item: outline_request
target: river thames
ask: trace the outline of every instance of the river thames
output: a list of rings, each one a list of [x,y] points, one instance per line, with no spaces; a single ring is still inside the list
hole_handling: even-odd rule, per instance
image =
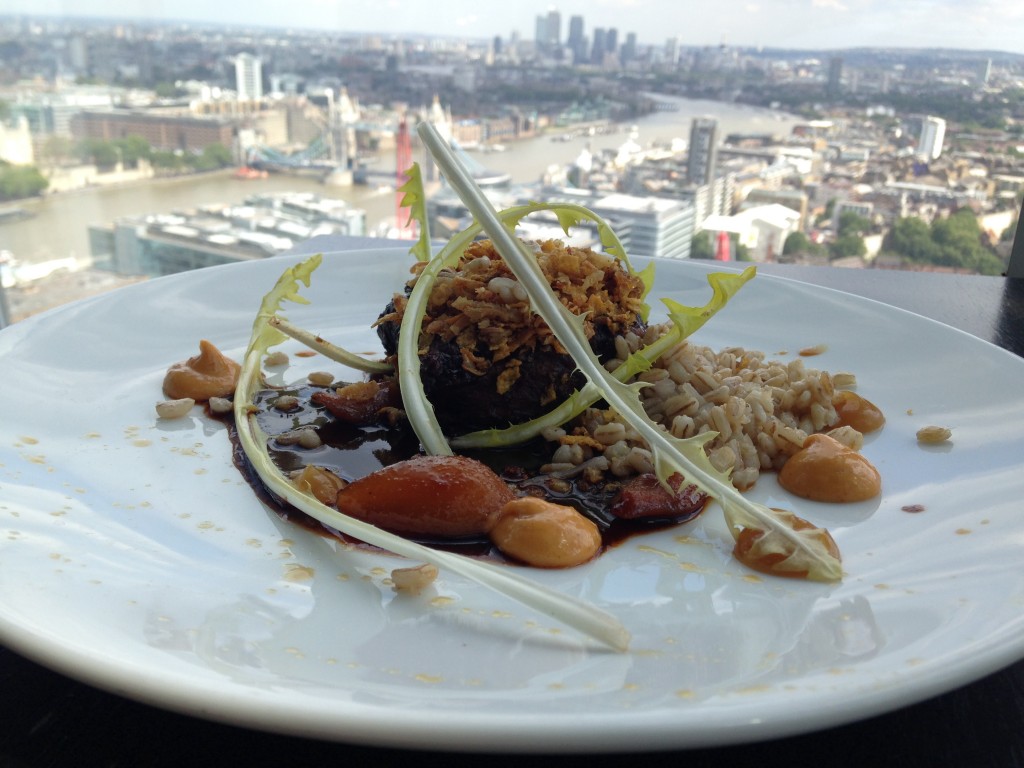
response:
[[[119,186],[98,186],[17,203],[33,215],[29,218],[0,224],[0,249],[8,250],[20,261],[29,263],[61,258],[89,256],[88,229],[91,225],[111,223],[122,217],[169,213],[215,204],[238,204],[251,194],[290,191],[312,192],[342,200],[366,211],[367,229],[371,232],[382,222],[395,220],[395,195],[391,189],[374,185],[341,187],[325,185],[315,178],[277,174],[261,180],[240,180],[229,172],[131,183]],[[643,147],[677,138],[688,139],[693,117],[710,116],[717,118],[721,137],[733,133],[788,135],[799,119],[790,115],[737,104],[663,97],[657,97],[673,103],[676,109],[656,112],[635,121],[637,141]],[[535,183],[551,165],[563,166],[573,162],[587,145],[593,150],[617,148],[627,141],[630,125],[623,125],[615,132],[555,141],[548,135],[507,143],[505,152],[474,153],[474,157],[487,168],[511,174],[514,183]],[[381,157],[379,163],[382,168],[394,167],[391,157]]]

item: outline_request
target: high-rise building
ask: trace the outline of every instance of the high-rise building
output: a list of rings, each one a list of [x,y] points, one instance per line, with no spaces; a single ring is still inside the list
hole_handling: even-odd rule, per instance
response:
[[[944,119],[932,116],[926,116],[923,120],[918,144],[917,153],[920,157],[926,160],[935,160],[942,154],[946,123]]]
[[[89,71],[89,41],[84,35],[76,34],[68,42],[68,55],[69,63],[73,71],[82,75],[86,75]]]
[[[617,232],[620,221],[628,223],[629,241],[627,249],[631,255],[682,259],[690,257],[690,246],[695,230],[695,210],[691,203],[683,200],[657,197],[643,197],[614,193],[588,201],[586,206],[607,220],[616,222]]]
[[[607,30],[606,35],[606,51],[609,53],[617,53],[618,49],[618,29],[613,27]]]
[[[552,8],[547,15],[547,23],[548,41],[551,46],[556,47],[561,44],[561,15],[557,10]]]
[[[843,69],[843,59],[839,57],[834,57],[829,60],[828,78],[826,88],[826,94],[831,98],[837,97],[841,92]]]
[[[561,14],[557,9],[551,8],[546,15],[540,15],[536,16],[535,41],[538,50],[549,53],[557,50],[561,44]]]
[[[571,52],[573,63],[578,64],[583,62],[586,58],[586,39],[584,31],[584,18],[580,15],[574,15],[570,18],[568,32],[567,45]]]
[[[693,118],[690,136],[687,166],[687,178],[690,184],[704,185],[709,184],[715,177],[717,161],[717,121],[709,117]]]
[[[625,41],[620,48],[619,56],[620,62],[624,65],[636,58],[637,54],[637,35],[633,32],[627,33]]]
[[[680,52],[680,39],[676,37],[667,38],[664,48],[664,59],[667,64],[674,67],[679,62]]]
[[[604,58],[607,52],[606,43],[606,32],[604,28],[595,28],[593,34],[593,42],[590,59],[593,64],[600,65],[604,64]]]
[[[239,101],[257,101],[263,98],[262,63],[260,58],[248,53],[240,53],[235,58],[236,93]]]

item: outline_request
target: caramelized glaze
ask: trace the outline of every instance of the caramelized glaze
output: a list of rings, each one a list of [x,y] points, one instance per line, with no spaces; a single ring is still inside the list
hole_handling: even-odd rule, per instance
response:
[[[834,427],[849,426],[865,435],[881,429],[885,422],[884,414],[876,405],[854,392],[847,390],[842,390],[835,393],[832,402],[836,410],[839,420]]]

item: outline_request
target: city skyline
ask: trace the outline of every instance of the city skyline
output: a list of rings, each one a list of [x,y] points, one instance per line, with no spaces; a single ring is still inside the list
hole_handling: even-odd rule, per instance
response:
[[[617,27],[621,36],[633,31],[641,44],[658,46],[675,36],[683,46],[719,45],[801,49],[838,49],[858,47],[903,48],[943,48],[1024,53],[1024,39],[1017,33],[1024,23],[1024,5],[1017,0],[909,0],[893,5],[884,0],[723,0],[711,7],[693,0],[568,0],[558,3],[498,4],[482,9],[479,2],[447,0],[440,15],[436,5],[422,0],[316,0],[285,5],[267,0],[253,0],[241,15],[236,7],[189,0],[175,0],[174,4],[144,0],[9,0],[5,13],[68,18],[84,17],[222,24],[391,35],[418,34],[482,39],[517,34],[520,39],[533,40],[535,18],[555,7],[562,16],[562,42],[567,38],[569,17],[580,14],[585,20],[585,34],[590,38],[595,28]]]

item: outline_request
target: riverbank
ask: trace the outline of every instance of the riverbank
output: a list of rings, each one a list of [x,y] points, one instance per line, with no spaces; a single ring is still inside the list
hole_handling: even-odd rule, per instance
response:
[[[96,226],[108,227],[116,221],[128,218],[172,214],[215,205],[241,205],[251,195],[291,192],[305,192],[342,200],[355,208],[366,211],[367,228],[395,213],[395,194],[366,187],[330,188],[313,178],[272,174],[264,179],[237,179],[232,168],[199,174],[155,179],[150,181],[72,191],[43,197],[20,206],[34,214],[29,218],[0,225],[5,248],[23,263],[40,262],[69,257],[83,257],[91,254],[89,229]]]
[[[117,190],[164,184],[192,182],[196,180],[232,175],[235,170],[234,166],[221,169],[183,174],[122,178],[113,181],[91,184],[70,188],[48,189],[38,196],[9,200],[10,207],[19,208],[27,215],[32,215],[31,209],[26,207],[57,197],[72,197],[78,195],[89,195],[101,190],[112,189]]]
[[[70,257],[81,258],[91,255],[89,231],[94,225],[107,226],[126,218],[172,213],[213,205],[241,205],[250,195],[283,192],[308,192],[341,200],[366,213],[366,232],[373,233],[393,228],[397,211],[395,190],[390,184],[338,187],[331,187],[312,177],[273,174],[263,179],[238,179],[231,168],[201,173],[148,179],[56,193],[16,204],[33,215],[0,225],[5,248],[23,263],[46,262]],[[667,106],[636,119],[614,124],[617,130],[574,131],[564,139],[551,140],[567,132],[564,125],[528,138],[504,141],[505,151],[469,153],[488,170],[509,174],[513,184],[533,184],[554,168],[562,168],[574,162],[584,151],[616,150],[626,141],[625,128],[642,147],[665,146],[677,139],[688,140],[693,118],[711,115],[719,122],[721,136],[734,133],[787,135],[801,118],[758,107],[670,97],[658,97]],[[380,170],[395,172],[394,154],[377,154]],[[54,287],[55,304],[63,302],[74,282]],[[412,157],[423,164],[425,160],[422,149],[417,145]],[[80,288],[90,290],[103,282],[98,280]]]
[[[10,222],[19,221],[32,216],[31,212],[20,206],[14,205],[6,206],[0,207],[0,224]],[[18,198],[12,202],[21,202]]]

